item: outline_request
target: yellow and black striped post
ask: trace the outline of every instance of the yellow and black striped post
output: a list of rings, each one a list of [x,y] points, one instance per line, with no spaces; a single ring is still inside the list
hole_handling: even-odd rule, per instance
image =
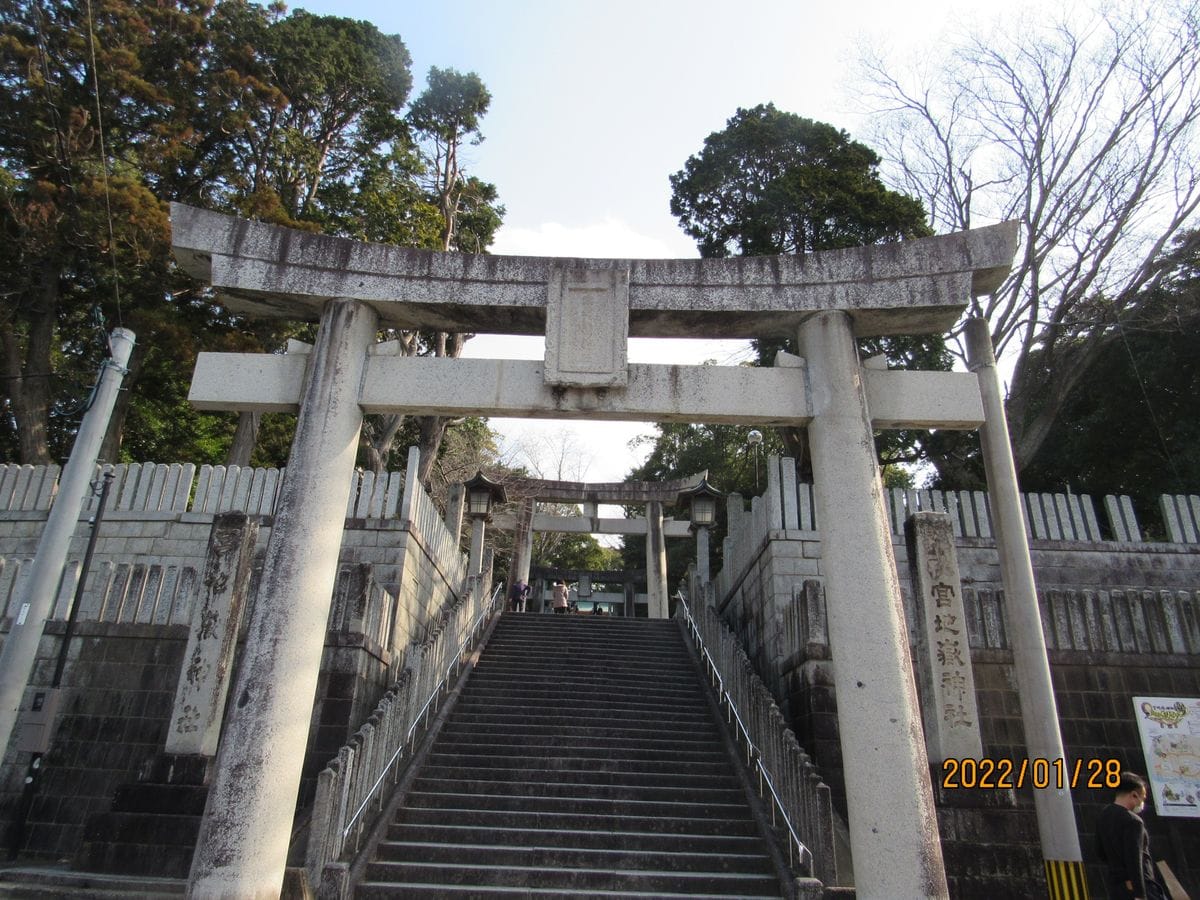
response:
[[[1083,862],[1076,860],[1044,860],[1049,900],[1090,900]]]

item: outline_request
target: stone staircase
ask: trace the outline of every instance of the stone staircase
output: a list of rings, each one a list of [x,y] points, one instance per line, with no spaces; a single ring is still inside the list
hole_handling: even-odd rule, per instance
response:
[[[697,668],[675,622],[585,616],[507,614],[502,618],[382,840],[376,846],[355,891],[357,897],[620,896],[777,898],[783,896],[780,870],[755,817]]]

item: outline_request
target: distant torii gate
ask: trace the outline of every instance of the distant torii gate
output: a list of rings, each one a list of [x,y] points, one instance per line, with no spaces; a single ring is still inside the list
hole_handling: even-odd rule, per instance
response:
[[[666,618],[668,608],[668,594],[665,538],[670,537],[689,537],[689,524],[665,519],[664,507],[674,504],[681,491],[691,489],[705,477],[702,473],[691,478],[658,482],[594,483],[526,478],[508,479],[505,485],[510,494],[523,499],[515,516],[496,515],[495,527],[514,532],[514,550],[509,579],[529,580],[534,535],[538,532],[555,531],[585,534],[645,535],[647,565],[646,574],[648,615],[652,618]],[[603,504],[618,505],[646,505],[644,519],[605,518],[598,515],[598,506]],[[536,513],[536,502],[580,504],[584,508],[581,516],[568,517]]]
[[[1011,265],[1018,233],[1013,223],[936,238],[797,256],[694,260],[584,260],[435,253],[320,236],[173,205],[174,249],[181,267],[212,285],[229,309],[249,315],[320,319],[316,344],[307,355],[201,354],[190,397],[202,409],[300,412],[240,673],[188,886],[194,897],[275,897],[280,890],[355,452],[363,413],[380,412],[808,426],[813,465],[856,884],[860,898],[946,897],[947,889],[905,622],[873,442],[874,428],[981,428],[1006,587],[1006,604],[1030,757],[1057,759],[1063,754],[995,366],[985,324],[976,319],[969,333],[973,374],[885,371],[861,366],[853,341],[857,335],[944,333],[973,296],[993,292]],[[798,338],[800,356],[780,354],[773,368],[628,364],[628,336]],[[543,362],[412,358],[375,339],[379,327],[547,335]],[[1082,870],[1069,790],[1035,790],[1043,852],[1049,862]]]

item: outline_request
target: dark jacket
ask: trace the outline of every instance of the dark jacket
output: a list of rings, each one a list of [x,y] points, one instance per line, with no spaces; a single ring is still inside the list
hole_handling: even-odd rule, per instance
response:
[[[1147,898],[1146,882],[1155,882],[1155,870],[1149,848],[1149,840],[1142,818],[1118,804],[1112,802],[1101,811],[1096,828],[1096,849],[1098,858],[1107,865],[1107,879],[1109,887],[1123,886],[1126,881],[1133,882],[1133,897]]]

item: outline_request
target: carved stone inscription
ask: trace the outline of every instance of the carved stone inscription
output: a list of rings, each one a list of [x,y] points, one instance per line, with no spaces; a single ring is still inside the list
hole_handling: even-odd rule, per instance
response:
[[[948,758],[979,758],[982,754],[979,721],[968,643],[968,633],[950,516],[941,513],[917,512],[907,520],[906,527],[913,586],[916,597],[917,630],[915,653],[928,755],[930,762],[940,762]]]
[[[546,314],[546,351],[544,376],[547,384],[569,387],[617,387],[627,385],[627,348],[629,324],[629,270],[613,268],[593,269],[564,267],[554,269],[549,280]]]
[[[194,609],[186,652],[178,685],[165,749],[168,753],[215,755],[231,673],[233,654],[249,584],[250,568],[259,525],[242,513],[226,513],[215,518],[210,536],[201,590]]]

